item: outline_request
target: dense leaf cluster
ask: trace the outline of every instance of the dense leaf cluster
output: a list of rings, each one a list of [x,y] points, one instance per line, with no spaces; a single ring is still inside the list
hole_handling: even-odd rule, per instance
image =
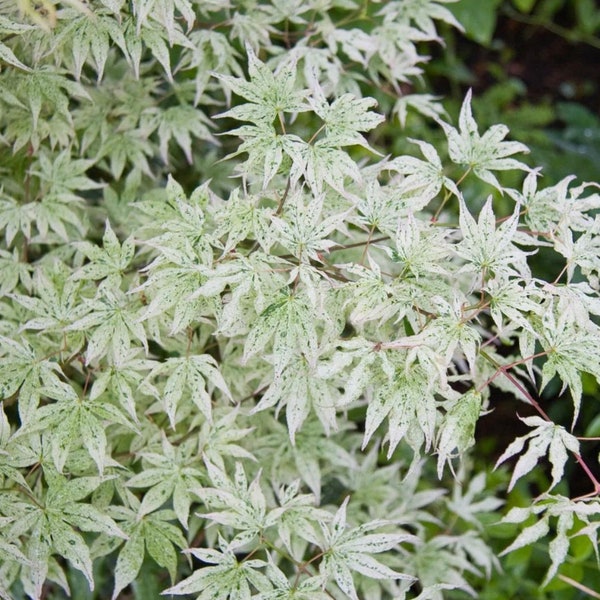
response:
[[[349,0],[166,0],[24,1],[0,17],[0,119],[2,184],[0,198],[0,598],[62,598],[82,573],[90,589],[116,600],[129,585],[155,574],[161,592],[207,599],[443,599],[458,590],[475,596],[500,563],[482,524],[486,517],[521,526],[506,545],[505,554],[551,535],[546,583],[554,579],[574,537],[596,538],[600,522],[600,485],[580,454],[580,439],[573,433],[580,414],[583,372],[600,380],[599,284],[600,195],[595,184],[564,180],[552,187],[537,186],[541,175],[522,161],[526,146],[509,140],[503,124],[480,132],[466,94],[456,127],[433,95],[412,93],[423,64],[423,43],[439,43],[438,24],[460,28],[445,0],[397,0],[379,4]],[[530,405],[539,415],[521,419],[529,432],[508,445],[497,464],[519,457],[500,491],[471,460],[476,421],[493,407],[498,389]],[[415,138],[414,155],[384,156],[373,132],[386,125],[399,137],[409,114],[429,121],[448,141],[442,146]],[[507,507],[497,497],[547,461],[552,481],[530,505]],[[554,423],[539,404],[539,394],[558,379],[573,400],[572,422]],[[576,499],[556,492],[568,461],[579,462],[590,481],[591,494]],[[552,255],[559,266],[552,282],[537,275],[531,261],[540,250]],[[525,174],[516,189],[502,182],[505,170]],[[382,115],[373,96],[388,98]],[[97,580],[101,571],[114,573],[109,583]]]

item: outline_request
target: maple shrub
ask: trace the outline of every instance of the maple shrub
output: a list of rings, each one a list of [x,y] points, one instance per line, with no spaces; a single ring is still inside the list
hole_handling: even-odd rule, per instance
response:
[[[542,172],[524,162],[526,150],[500,123],[482,131],[472,113],[470,91],[453,119],[420,78],[427,49],[444,46],[440,32],[462,29],[448,0],[129,0],[23,0],[2,4],[0,50],[0,599],[11,600],[197,598],[201,600],[536,598],[598,597],[597,532],[600,525],[600,486],[593,438],[600,428],[589,392],[600,378],[600,226],[598,185],[569,178],[545,187]],[[493,425],[497,407],[509,405],[509,426],[502,420],[502,446],[491,451],[474,431],[480,418]]]

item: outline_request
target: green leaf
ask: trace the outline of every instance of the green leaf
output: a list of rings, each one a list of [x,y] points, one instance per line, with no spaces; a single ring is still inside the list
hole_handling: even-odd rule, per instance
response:
[[[119,553],[116,564],[114,573],[115,577],[115,585],[111,600],[116,600],[120,592],[136,578],[142,565],[144,557],[144,540],[142,532],[143,529],[141,525],[133,530]]]
[[[295,435],[312,409],[319,418],[325,430],[329,431],[336,428],[335,410],[338,395],[334,387],[327,384],[326,379],[321,377],[310,368],[305,360],[301,359],[293,362],[284,369],[280,376],[276,377],[257,405],[252,409],[251,414],[268,409],[276,405],[280,408],[286,406],[286,417],[291,443],[295,444]]]
[[[315,316],[307,300],[299,295],[282,295],[261,313],[249,333],[244,348],[244,362],[264,349],[268,342],[273,338],[273,359],[275,370],[275,376],[279,376],[294,357],[301,353],[307,360],[309,365],[315,365],[317,350],[317,338]]]
[[[11,355],[9,358],[3,357],[2,363],[0,363],[0,397],[4,400],[15,394],[24,381],[32,371],[32,364],[36,359],[34,352],[31,348],[24,340],[22,344],[7,337],[0,338],[3,349],[3,355],[10,351]]]
[[[388,458],[390,458],[398,445],[411,428],[419,428],[425,441],[425,449],[429,450],[433,439],[437,413],[435,398],[431,392],[429,377],[424,371],[416,367],[406,373],[398,374],[392,382],[379,386],[368,405],[365,426],[365,430],[362,448],[364,449],[384,419],[388,417],[388,435],[389,439]]]
[[[512,215],[497,228],[492,206],[492,197],[489,197],[480,213],[477,223],[470,214],[462,198],[460,200],[460,216],[459,221],[463,240],[454,247],[457,254],[466,260],[485,276],[493,276],[505,279],[511,276],[520,276],[527,280],[532,275],[526,261],[526,254],[515,246],[513,242],[516,233],[519,220],[519,207],[518,205]]]
[[[89,531],[102,533],[114,537],[126,539],[127,537],[123,531],[117,526],[113,519],[90,504],[85,503],[69,503],[62,508],[61,512],[63,519],[83,531]]]
[[[71,80],[61,73],[42,67],[34,70],[28,74],[25,85],[32,122],[34,128],[38,127],[41,112],[44,105],[48,106],[62,115],[70,122],[69,105],[70,98],[82,98],[91,100],[86,90],[79,84]]]
[[[12,50],[7,46],[4,43],[0,42],[0,60],[25,71],[30,72],[31,70],[28,66],[24,64],[17,58]]]
[[[81,536],[68,526],[59,518],[49,516],[48,520],[53,546],[58,553],[66,558],[75,568],[83,573],[87,580],[91,590],[95,589],[92,571],[92,564],[88,548]]]
[[[293,159],[293,165],[290,174],[291,179],[294,184],[302,175],[315,195],[321,195],[325,188],[324,184],[326,183],[339,193],[345,193],[345,185],[348,179],[359,183],[361,176],[356,164],[345,151],[329,144],[327,139],[317,140],[313,145],[288,137],[283,140],[285,152]]]
[[[175,427],[177,410],[186,390],[190,399],[194,404],[209,421],[212,419],[212,400],[206,386],[219,389],[226,398],[231,399],[231,394],[221,374],[213,357],[206,355],[198,355],[185,358],[171,358],[151,371],[150,377],[155,377],[170,372],[165,384],[162,401],[172,427]]]
[[[456,456],[460,456],[474,444],[475,425],[480,415],[482,400],[481,394],[475,390],[471,390],[454,402],[446,414],[439,431],[437,442],[437,450],[438,454],[437,469],[438,477],[441,478],[445,463]]]
[[[172,582],[176,579],[177,561],[178,557],[171,541],[159,528],[153,526],[151,522],[147,521],[144,525],[144,537],[147,550],[149,554],[156,562],[160,566],[167,569],[169,573]]]
[[[203,592],[203,596],[225,598],[229,597],[244,598],[250,598],[249,579],[254,585],[258,583],[260,587],[268,589],[271,587],[267,578],[255,569],[266,566],[264,561],[252,559],[239,563],[231,550],[220,552],[210,549],[190,549],[189,553],[195,556],[204,562],[214,565],[198,569],[193,574],[176,585],[164,591],[164,595],[168,594],[181,595]]]
[[[237,462],[233,482],[225,472],[205,459],[206,465],[214,488],[204,488],[196,492],[206,505],[217,510],[200,515],[217,523],[233,527],[238,532],[228,545],[229,549],[234,550],[247,544],[255,539],[264,529],[273,524],[272,517],[267,514],[266,499],[260,487],[260,474],[248,485],[244,468]]]
[[[104,428],[95,416],[90,411],[82,410],[79,413],[79,430],[84,446],[96,464],[96,465],[101,476],[104,470],[106,459],[107,440],[105,435]]]
[[[171,107],[161,112],[157,121],[160,153],[164,163],[169,165],[168,148],[170,140],[174,139],[183,151],[188,163],[192,164],[193,160],[192,151],[192,136],[197,139],[217,143],[209,129],[211,122],[200,110],[190,106],[183,105]]]
[[[333,231],[342,229],[346,213],[335,214],[325,218],[322,217],[324,202],[324,196],[317,196],[306,200],[303,194],[293,192],[288,195],[286,206],[287,210],[283,219],[273,215],[271,218],[278,241],[295,255],[299,260],[304,262],[308,259],[320,260],[320,254],[328,251],[334,244],[330,238]]]
[[[66,462],[73,446],[81,439],[79,435],[80,428],[79,411],[73,412],[67,416],[68,409],[64,408],[60,406],[56,406],[53,416],[55,427],[51,437],[52,457],[56,470],[62,474]]]
[[[110,225],[108,219],[105,224],[105,232],[103,238],[103,251],[89,243],[81,242],[75,245],[91,262],[77,270],[71,279],[76,281],[81,280],[96,280],[114,275],[119,276],[127,269],[133,257],[135,249],[132,237],[127,238],[121,245]]]
[[[140,507],[140,515],[145,515],[154,511],[164,504],[172,495],[174,485],[172,481],[166,480],[155,485],[145,494]]]
[[[373,530],[387,524],[385,521],[371,521],[357,528],[347,529],[346,522],[346,509],[350,497],[346,498],[336,513],[330,526],[321,525],[325,540],[324,556],[319,568],[323,575],[333,577],[341,590],[350,598],[357,600],[356,591],[351,572],[353,570],[377,579],[399,579],[409,581],[416,579],[410,575],[395,571],[372,558],[370,554],[383,552],[390,549],[403,542],[409,542],[417,540],[414,536],[403,533],[370,534],[364,535],[368,531]]]
[[[522,12],[529,13],[535,4],[536,0],[512,0],[512,1],[516,8]]]
[[[293,60],[284,62],[278,71],[273,73],[270,68],[258,59],[254,51],[250,46],[246,46],[248,61],[248,70],[250,81],[217,73],[213,74],[226,84],[233,92],[249,101],[253,104],[253,110],[241,112],[235,108],[218,116],[223,117],[227,116],[243,120],[249,120],[256,124],[265,123],[272,123],[279,112],[296,112],[305,111],[308,107],[304,100],[306,92],[302,90],[297,90],[295,84],[296,75],[295,64]]]
[[[498,10],[498,6],[502,0],[491,0],[488,2],[482,3],[475,0],[463,0],[450,6],[450,10],[465,29],[467,36],[479,43],[485,45],[489,45],[491,41],[496,28],[496,21]]]
[[[83,14],[73,18],[67,30],[72,43],[72,52],[75,64],[75,76],[78,81],[81,76],[83,66],[89,60],[90,52],[97,74],[98,83],[102,80],[110,46],[115,45],[120,49],[124,56],[128,57],[124,34],[119,24],[114,18],[104,15],[97,14],[91,15]]]
[[[548,352],[547,359],[542,368],[542,381],[540,386],[543,390],[557,373],[565,386],[569,387],[573,401],[574,409],[572,424],[574,426],[579,414],[582,391],[581,372],[591,373],[600,382],[600,370],[598,362],[593,359],[599,347],[600,341],[598,328],[590,322],[586,327],[579,327],[576,318],[566,313],[557,316],[555,307],[548,307],[543,314],[543,336],[541,342],[544,349]]]

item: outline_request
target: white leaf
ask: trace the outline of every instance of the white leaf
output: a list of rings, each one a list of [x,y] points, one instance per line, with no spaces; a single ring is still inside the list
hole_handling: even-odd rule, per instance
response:
[[[549,531],[549,526],[547,518],[542,518],[534,524],[524,529],[510,545],[500,553],[500,556],[504,556],[508,553],[535,542],[546,535]]]

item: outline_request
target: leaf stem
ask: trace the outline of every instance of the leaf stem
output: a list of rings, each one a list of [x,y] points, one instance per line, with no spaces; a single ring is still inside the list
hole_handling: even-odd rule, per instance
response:
[[[326,128],[326,124],[324,122],[311,137],[308,141],[308,145],[311,145],[318,135]]]
[[[284,204],[289,194],[291,186],[291,176],[288,176],[285,189],[283,194],[279,200],[278,205],[276,209],[275,216],[279,216],[283,210]]]
[[[451,190],[447,190],[445,195],[441,203],[433,217],[431,218],[431,222],[433,223],[437,222],[440,214],[447,202],[450,198],[452,194]],[[457,188],[461,184],[471,171],[473,167],[469,166],[469,167],[463,174],[456,183]]]
[[[363,252],[362,252],[360,261],[360,265],[364,265],[364,263],[368,250],[369,246],[372,242],[372,237],[375,229],[375,225],[371,225],[371,226],[367,240],[364,246]]]
[[[553,422],[537,401],[526,389],[512,374],[507,371],[511,368],[540,356],[546,355],[547,352],[540,353],[527,357],[506,365],[501,365],[485,352],[480,350],[480,355],[496,368],[496,373],[480,386],[478,387],[478,391],[481,391],[495,379],[498,375],[503,374],[523,395],[546,421]]]
[[[552,283],[553,286],[557,285],[559,281],[563,275],[567,270],[569,265],[568,262],[567,262],[555,279]]]
[[[557,578],[571,585],[575,588],[585,593],[591,597],[596,599],[600,599],[600,594],[594,591],[590,588],[586,586],[567,576],[560,574],[558,574]]]
[[[353,243],[351,244],[343,244],[332,246],[329,250],[330,254],[332,252],[349,249],[356,248],[362,246],[367,243],[374,244],[382,241],[386,241],[391,238],[388,236],[382,236],[380,237]]]
[[[528,360],[532,360],[537,357],[542,356],[547,354],[547,352],[541,352],[507,365],[500,365],[491,357],[486,352],[480,351],[482,356],[497,368],[496,373],[477,390],[480,391],[493,381],[496,377],[502,373],[523,395],[545,420],[551,423],[555,422],[550,418],[537,401],[526,389],[508,370],[509,369]],[[600,494],[600,483],[580,454],[573,453],[574,457],[589,478],[594,488],[592,492],[588,494],[574,499],[573,501]]]
[[[555,23],[550,19],[546,17],[534,15],[527,15],[515,10],[505,5],[502,11],[513,20],[518,21],[533,26],[541,27],[565,39],[570,42],[582,42],[600,50],[600,39],[592,34],[561,26]]]
[[[279,122],[281,127],[282,133],[284,135],[286,135],[286,130],[285,123],[283,117],[283,115],[281,111],[278,111],[277,114]]]

